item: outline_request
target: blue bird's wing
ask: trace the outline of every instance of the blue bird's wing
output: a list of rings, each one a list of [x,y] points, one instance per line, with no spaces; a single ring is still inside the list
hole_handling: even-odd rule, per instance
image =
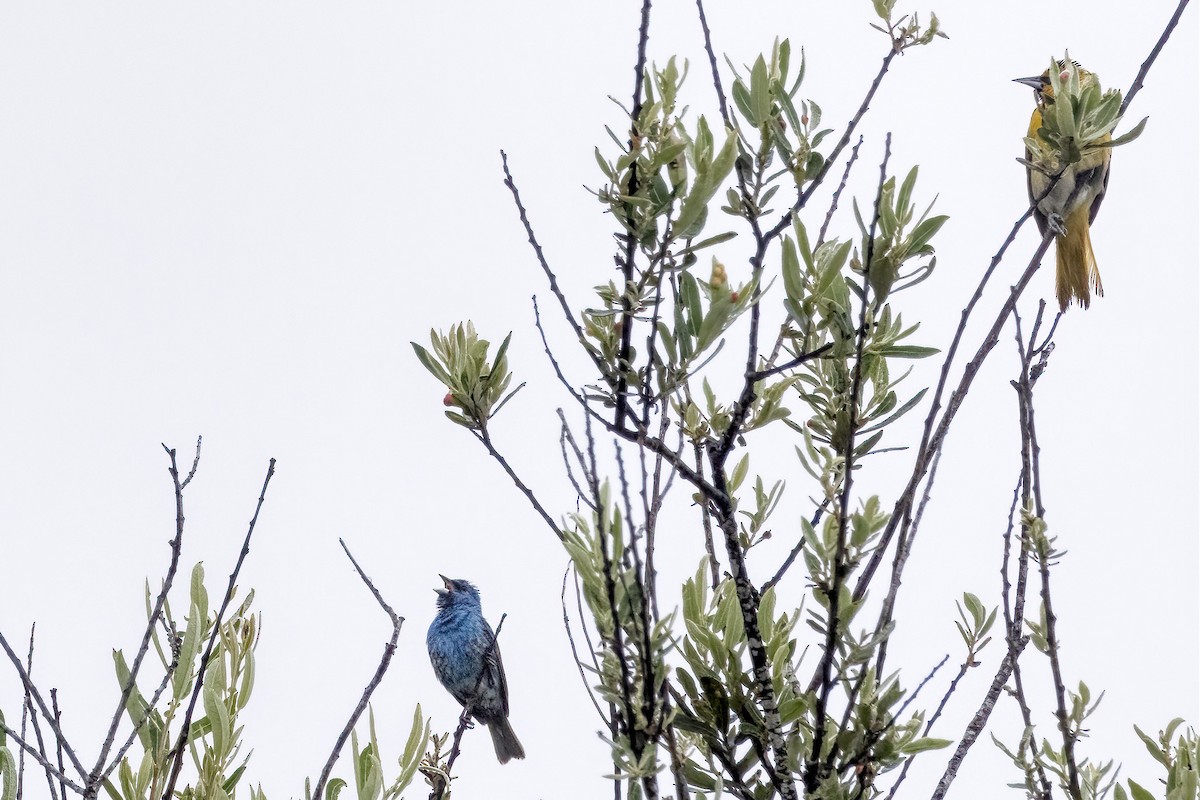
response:
[[[509,716],[509,701],[507,683],[499,646],[494,634],[489,630],[493,644],[488,655],[486,666],[487,673],[494,676],[501,705],[503,718]]]

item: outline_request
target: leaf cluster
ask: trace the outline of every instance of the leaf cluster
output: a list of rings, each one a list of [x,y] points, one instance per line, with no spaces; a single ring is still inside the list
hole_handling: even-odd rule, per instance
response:
[[[489,341],[479,338],[471,321],[454,325],[446,335],[431,329],[430,336],[432,353],[416,343],[411,343],[419,361],[430,373],[448,388],[443,404],[457,410],[446,410],[445,415],[455,423],[474,430],[483,430],[487,423],[523,385],[506,394],[512,378],[507,366],[506,354],[511,337],[511,333],[502,341],[491,361],[488,360]]]

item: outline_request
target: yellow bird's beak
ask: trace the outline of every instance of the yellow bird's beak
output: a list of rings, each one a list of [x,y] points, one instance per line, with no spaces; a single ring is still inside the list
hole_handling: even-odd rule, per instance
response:
[[[1013,79],[1013,81],[1030,87],[1040,91],[1044,85],[1044,78],[1041,76],[1033,76]]]

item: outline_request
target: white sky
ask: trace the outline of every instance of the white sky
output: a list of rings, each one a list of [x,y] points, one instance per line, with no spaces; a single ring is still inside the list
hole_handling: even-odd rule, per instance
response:
[[[599,183],[591,148],[624,124],[607,94],[627,102],[632,86],[637,3],[506,3],[7,4],[0,12],[0,500],[0,629],[18,646],[38,621],[37,681],[59,688],[68,732],[90,760],[117,693],[109,648],[133,649],[142,623],[142,580],[163,574],[174,517],[162,441],[189,457],[197,433],[206,437],[202,466],[188,494],[184,565],[205,560],[214,601],[234,560],[270,457],[280,463],[240,585],[255,587],[264,620],[256,694],[242,720],[254,754],[248,775],[273,797],[299,796],[304,776],[315,776],[378,658],[389,627],[336,545],[343,536],[406,622],[392,669],[373,702],[386,757],[395,758],[418,700],[442,730],[453,727],[459,707],[434,681],[423,644],[439,572],[476,581],[493,622],[507,611],[503,642],[516,729],[530,758],[499,768],[483,732],[470,733],[461,763],[461,796],[607,798],[607,752],[567,651],[558,599],[565,558],[556,541],[474,439],[442,418],[442,390],[414,361],[408,342],[467,317],[496,342],[512,329],[511,365],[529,386],[495,422],[495,440],[556,513],[571,509],[557,454],[555,407],[569,403],[552,378],[533,328],[530,295],[549,297],[501,181],[498,150],[505,148],[548,256],[577,306],[612,275],[607,219],[581,185]],[[1038,407],[1050,531],[1069,552],[1054,574],[1068,680],[1109,692],[1082,751],[1098,759],[1117,758],[1144,785],[1159,775],[1131,730],[1197,714],[1197,16],[1190,8],[1121,129],[1150,114],[1145,136],[1115,153],[1109,194],[1092,236],[1108,296],[1063,320]],[[939,271],[921,291],[898,299],[907,318],[923,320],[921,344],[943,343],[981,271],[1027,203],[1019,156],[1031,94],[1009,80],[1037,72],[1065,47],[1107,84],[1127,88],[1175,3],[941,1],[936,8],[952,38],[897,59],[861,131],[867,136],[854,188],[869,197],[886,130],[894,131],[894,170],[921,164],[919,194],[953,217],[937,240]],[[946,652],[952,660],[924,697],[931,707],[961,657],[952,602],[966,590],[997,603],[999,549],[1017,458],[1011,336],[1006,334],[960,416],[909,572],[891,662],[913,687]],[[747,63],[779,34],[808,50],[807,89],[837,130],[861,100],[887,45],[861,3],[709,3],[717,49]],[[651,57],[689,56],[693,69],[685,92],[694,113],[715,113],[692,3],[660,1],[651,26]],[[775,519],[776,538],[751,560],[752,577],[765,580],[790,546],[807,486],[787,453],[763,467],[788,476],[792,507]],[[996,796],[1017,776],[986,739],[967,758],[958,794]],[[1002,653],[997,641],[965,682],[936,734],[958,736]],[[697,564],[699,532],[683,523],[663,547],[664,594]],[[869,465],[860,483],[891,498],[908,456],[892,454]],[[993,309],[1035,245],[1027,229],[987,296]],[[934,753],[908,782],[910,796],[927,796],[945,759]],[[17,680],[0,667],[0,703],[11,722],[19,717]],[[746,278],[744,241],[721,250],[734,281]],[[1041,270],[1023,306],[1053,294],[1051,270]],[[1019,732],[1009,703],[992,728],[1010,742]],[[1046,693],[1041,693],[1041,734],[1053,735]],[[852,216],[840,213],[834,233],[852,234]],[[26,782],[29,798],[46,791],[36,773]],[[1048,686],[1046,671],[1030,666],[1030,680]],[[551,333],[566,331],[551,308]]]

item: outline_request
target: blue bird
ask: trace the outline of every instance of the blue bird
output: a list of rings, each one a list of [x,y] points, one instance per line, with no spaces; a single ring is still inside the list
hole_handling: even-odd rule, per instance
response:
[[[468,711],[470,716],[488,726],[499,762],[503,764],[513,758],[524,759],[525,752],[508,721],[509,707],[507,684],[499,648],[491,628],[482,615],[479,591],[466,580],[453,580],[440,575],[445,589],[436,589],[438,611],[427,632],[427,645],[434,672],[441,683]]]

